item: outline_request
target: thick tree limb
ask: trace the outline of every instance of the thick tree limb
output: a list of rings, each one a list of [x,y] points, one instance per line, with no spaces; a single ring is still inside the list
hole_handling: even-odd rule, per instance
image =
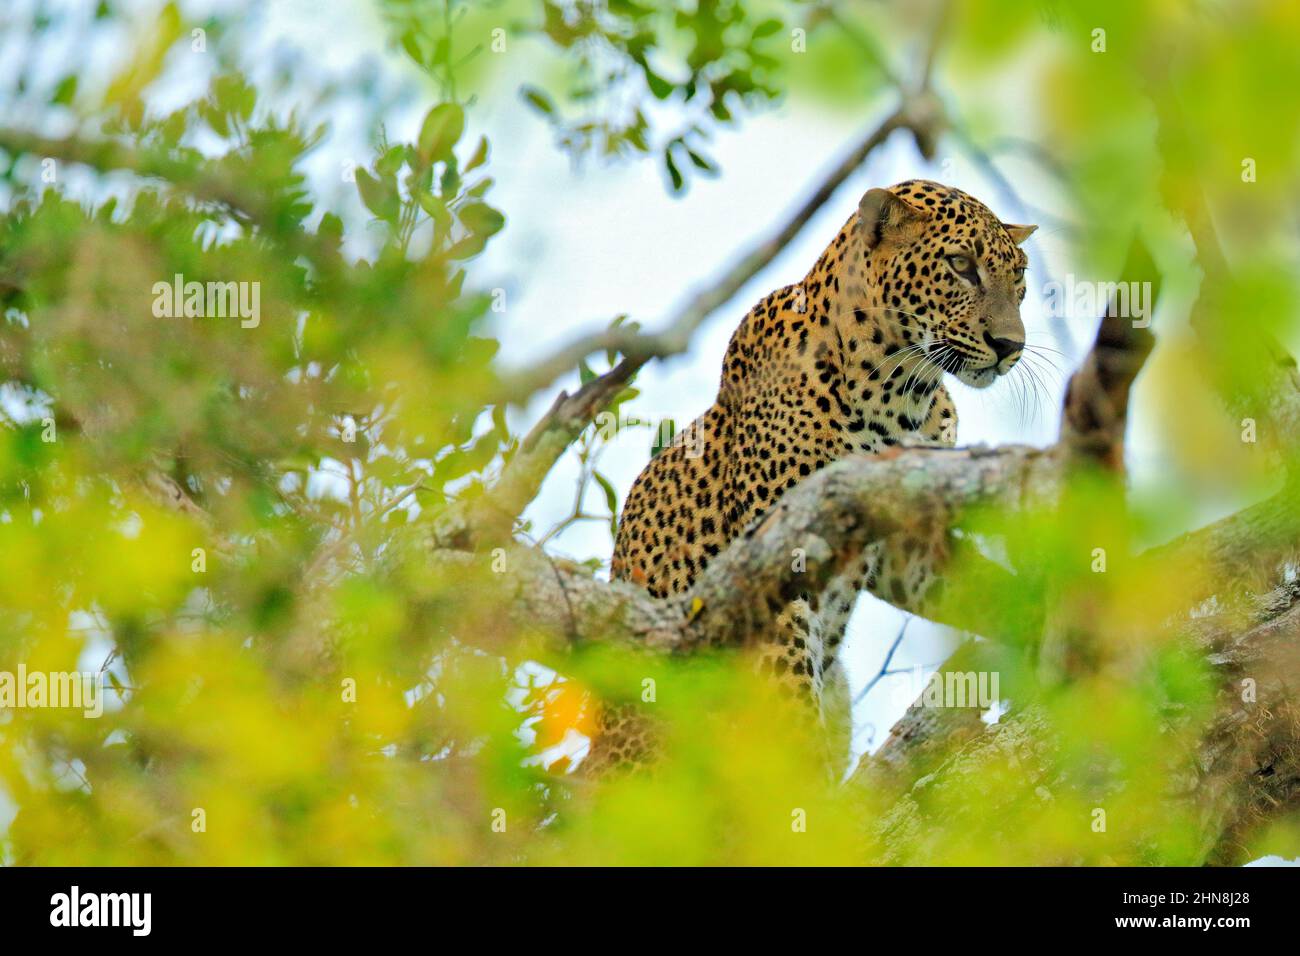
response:
[[[1201,838],[1208,862],[1241,865],[1245,839],[1259,823],[1300,806],[1300,703],[1295,696],[1300,684],[1300,588],[1292,582],[1254,601],[1251,625],[1243,632],[1238,615],[1230,614],[1194,622],[1194,640],[1208,651],[1208,661],[1222,677],[1219,716],[1205,735],[1198,756],[1196,771],[1186,782],[1183,798],[1194,802],[1202,821]]]
[[[1139,327],[1130,315],[1124,315],[1117,296],[1112,296],[1097,331],[1092,348],[1079,369],[1071,378],[1064,400],[1061,440],[1077,454],[1096,460],[1114,472],[1123,471],[1123,442],[1126,429],[1129,394],[1132,384],[1154,345],[1154,338],[1145,327]],[[1150,283],[1153,291],[1149,300],[1154,306],[1158,296],[1159,278],[1144,245],[1135,242],[1122,273],[1122,281]]]
[[[1183,634],[1203,655],[1219,684],[1216,712],[1189,753],[1171,740],[1165,808],[1196,821],[1198,845],[1193,854],[1197,862],[1240,864],[1246,851],[1243,842],[1253,828],[1274,814],[1300,806],[1300,708],[1293,689],[1300,684],[1300,590],[1288,585],[1255,602],[1253,622],[1244,629],[1235,615],[1196,620]],[[896,727],[891,741],[908,741],[910,746],[887,747],[854,782],[878,792],[882,786],[903,786],[895,802],[879,816],[872,835],[881,863],[923,863],[944,858],[946,840],[997,819],[1017,819],[1071,793],[1092,796],[1104,810],[1108,799],[1104,768],[1096,779],[1085,781],[1064,778],[1054,758],[1057,736],[1046,708],[1032,703],[994,727],[983,728],[970,708],[913,708]],[[955,819],[939,810],[968,805],[980,820]],[[989,774],[989,768],[1012,762],[1015,778]],[[1160,733],[1176,734],[1183,728],[1176,716]],[[1077,859],[1060,859],[1059,865],[1085,862]],[[1087,827],[1090,821],[1082,816],[1077,825]],[[1129,848],[1140,856],[1142,845]]]
[[[1203,574],[1200,583],[1189,581],[1189,596],[1202,600],[1234,590],[1244,590],[1248,595],[1267,592],[1283,577],[1287,568],[1300,566],[1300,488],[1295,481],[1290,481],[1272,497],[1144,553],[1141,557],[1153,566],[1176,564],[1189,569],[1189,576],[1196,569],[1210,569],[1212,574]]]
[[[580,565],[551,560],[535,548],[520,546],[511,551],[503,611],[527,626],[546,628],[577,641],[619,640],[658,651],[685,653],[710,648],[742,646],[769,627],[787,604],[804,592],[817,593],[864,549],[899,533],[949,527],[962,508],[977,503],[1013,509],[1023,507],[1029,496],[1049,493],[1059,479],[1060,456],[1052,451],[1011,445],[1000,449],[910,449],[883,456],[856,456],[831,464],[789,491],[752,530],[714,559],[687,593],[657,601],[636,584],[597,581]],[[435,553],[435,559],[462,565],[479,559],[463,554]]]

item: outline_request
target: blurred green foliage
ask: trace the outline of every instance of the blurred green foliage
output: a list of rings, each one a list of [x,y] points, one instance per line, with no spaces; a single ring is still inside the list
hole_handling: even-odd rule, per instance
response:
[[[43,864],[853,863],[871,859],[873,799],[827,782],[817,746],[730,656],[671,662],[600,648],[559,656],[541,633],[517,633],[503,622],[489,554],[463,567],[431,562],[421,532],[448,504],[469,498],[519,449],[496,391],[490,293],[476,282],[474,260],[510,220],[492,201],[491,145],[476,129],[480,103],[522,95],[570,152],[662,162],[671,192],[718,168],[704,144],[749,112],[770,107],[885,110],[932,25],[927,4],[448,2],[384,0],[376,5],[393,43],[427,81],[428,107],[412,142],[392,141],[374,115],[374,151],[345,207],[315,193],[302,170],[344,97],[378,108],[365,83],[306,75],[267,90],[240,60],[237,18],[192,23],[175,3],[135,17],[105,1],[75,24],[56,16],[1,27],[27,31],[32,51],[61,31],[129,37],[109,83],[86,83],[77,64],[25,63],[0,125],[4,214],[0,222],[0,670],[103,670],[110,684],[108,713],[95,721],[62,709],[18,709],[0,715],[0,790],[18,812],[4,837],[7,861]],[[1039,3],[965,0],[949,6],[935,84],[943,100],[988,143],[1010,136],[1036,144],[1062,164],[1078,231],[1077,262],[1108,276],[1139,234],[1165,271],[1189,274],[1225,332],[1256,325],[1295,340],[1294,214],[1300,141],[1291,93],[1300,86],[1300,12],[1293,4]],[[1158,501],[1130,500],[1106,480],[1082,475],[1057,509],[964,516],[966,531],[999,547],[1019,573],[1014,591],[997,590],[1001,626],[981,658],[1014,703],[1037,698],[1057,735],[1058,797],[991,814],[982,796],[1019,787],[1016,761],[993,762],[975,789],[933,796],[945,827],[917,837],[905,860],[932,863],[1198,863],[1193,823],[1161,805],[1166,768],[1184,763],[1213,696],[1203,666],[1151,637],[1190,591],[1186,578],[1132,573],[1127,555],[1229,488],[1265,482],[1275,461],[1233,442],[1236,424],[1187,427],[1188,407],[1221,424],[1205,392],[1204,362],[1248,407],[1262,359],[1246,347],[1197,355],[1189,344],[1152,368],[1148,399],[1168,428],[1169,494]],[[583,785],[539,765],[537,750],[592,726],[590,690],[601,700],[645,703],[663,730],[665,757],[654,775]],[[1045,600],[1073,609],[1091,653],[1089,674],[1043,694],[1034,653]],[[260,319],[157,317],[156,285],[184,281],[258,283]],[[190,103],[159,111],[150,97],[186,68],[201,26],[217,67]],[[1200,276],[1181,226],[1206,206],[1238,270]],[[611,522],[618,495],[595,466],[601,440],[593,428],[579,443],[584,478],[599,485]],[[958,567],[947,600],[988,603],[987,569]],[[54,180],[41,161],[64,141],[19,136],[75,127],[100,148],[54,156]],[[154,493],[161,475],[204,513],[167,508]],[[1259,846],[1294,855],[1295,826],[1281,822]],[[90,167],[102,190],[72,191],[68,170]],[[989,98],[991,78],[1016,77],[1014,103]],[[531,660],[566,675],[533,683],[520,669]],[[1090,825],[1100,799],[1112,824],[1102,835]],[[516,50],[528,69],[507,68],[501,53]],[[1098,547],[1110,557],[1104,575],[1090,564]]]

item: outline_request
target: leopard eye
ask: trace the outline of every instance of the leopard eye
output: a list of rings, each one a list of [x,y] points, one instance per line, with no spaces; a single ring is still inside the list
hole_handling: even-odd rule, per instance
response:
[[[1020,266],[1015,268],[1013,272],[1014,279],[1017,281],[1023,281],[1026,271],[1026,266]]]
[[[952,269],[964,278],[974,283],[978,284],[978,274],[974,263],[969,256],[959,254],[947,256],[947,260]]]

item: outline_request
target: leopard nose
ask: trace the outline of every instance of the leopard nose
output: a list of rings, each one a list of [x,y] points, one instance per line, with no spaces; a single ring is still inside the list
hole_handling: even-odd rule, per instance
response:
[[[1021,350],[1024,345],[1023,341],[1007,338],[996,338],[986,331],[984,335],[984,341],[994,352],[999,362],[1008,356]]]

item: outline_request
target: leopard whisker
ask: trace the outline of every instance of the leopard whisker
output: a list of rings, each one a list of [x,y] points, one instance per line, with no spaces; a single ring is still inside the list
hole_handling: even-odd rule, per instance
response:
[[[899,367],[910,358],[917,356],[924,356],[927,346],[923,343],[916,343],[885,357],[889,359],[895,359],[893,363],[886,368],[884,363],[876,369],[882,381],[887,380],[893,373],[895,369]]]
[[[1061,371],[1056,366],[1046,362],[1041,356],[1037,356],[1030,353],[1025,353],[1026,365],[1031,367],[1042,374],[1045,378],[1050,376],[1053,382],[1060,382]],[[1044,383],[1046,387],[1046,380]]]
[[[914,384],[937,382],[942,377],[943,369],[935,360],[933,354],[927,352],[905,382],[900,394],[909,394]],[[929,373],[932,368],[934,372],[933,378]]]
[[[1051,358],[1043,353],[1045,351],[1043,347],[1027,344],[1022,349],[1023,354],[1027,356],[1033,356],[1043,362],[1059,374],[1061,370]],[[1056,350],[1049,350],[1056,354],[1064,357],[1064,354]]]
[[[1062,351],[1053,347],[1043,345],[1036,343],[1029,343],[1027,341],[1024,347],[1028,349],[1032,349],[1039,352],[1048,352],[1065,357],[1065,353]]]
[[[1023,363],[1019,368],[1023,369],[1017,380],[1029,384],[1030,392],[1026,399],[1033,398],[1033,414],[1032,418],[1027,414],[1022,414],[1021,423],[1023,427],[1038,421],[1044,404],[1049,392],[1046,386],[1033,366],[1028,363]]]

